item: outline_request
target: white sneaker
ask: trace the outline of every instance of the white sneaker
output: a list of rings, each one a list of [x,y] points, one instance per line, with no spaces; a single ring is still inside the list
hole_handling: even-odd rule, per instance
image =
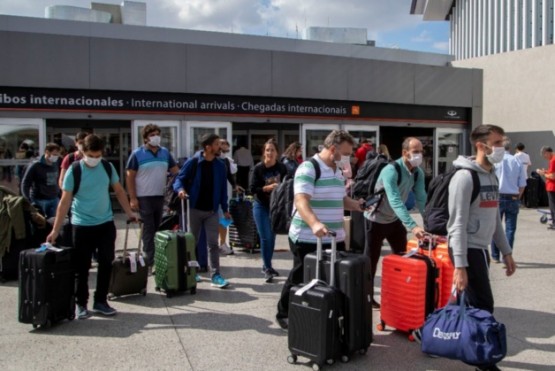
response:
[[[226,255],[230,255],[234,254],[233,250],[226,244],[228,243],[224,243],[220,245],[219,250],[221,254]]]

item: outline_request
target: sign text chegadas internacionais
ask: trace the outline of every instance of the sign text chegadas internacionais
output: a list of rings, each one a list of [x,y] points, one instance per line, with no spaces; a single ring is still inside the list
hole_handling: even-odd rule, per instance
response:
[[[158,94],[129,92],[109,92],[103,93],[91,91],[84,91],[72,94],[66,90],[50,89],[53,91],[41,92],[20,92],[0,93],[0,107],[65,110],[80,110],[125,111],[153,111],[199,113],[261,114],[296,115],[343,116],[349,116],[351,112],[351,107],[348,103],[316,100],[306,100],[254,97],[231,97],[200,95],[184,97],[162,93]]]

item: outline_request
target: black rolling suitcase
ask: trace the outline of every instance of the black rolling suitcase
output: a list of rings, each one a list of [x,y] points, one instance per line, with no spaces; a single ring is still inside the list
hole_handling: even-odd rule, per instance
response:
[[[299,355],[312,360],[314,370],[318,370],[325,364],[333,364],[337,358],[343,354],[343,321],[344,296],[334,285],[333,278],[331,284],[315,279],[311,283],[294,286],[291,290],[289,308],[288,346],[291,353],[288,357],[288,363],[295,363]],[[322,241],[318,239],[318,258],[322,253]],[[335,237],[333,237],[332,250],[336,251]],[[331,268],[333,277],[335,263]],[[319,277],[319,270],[315,275]]]
[[[128,219],[126,226],[124,245],[123,251],[121,255],[117,255],[112,264],[112,269],[109,290],[108,299],[112,300],[115,297],[133,294],[140,294],[145,296],[147,292],[148,268],[144,260],[141,249],[141,235],[138,239],[138,247],[137,252],[129,252],[127,248],[130,222]]]
[[[538,179],[534,178],[527,178],[527,184],[524,195],[524,203],[527,208],[537,208],[539,204],[539,195],[538,188],[539,184]]]
[[[19,263],[20,267],[19,278],[19,322],[32,324],[35,328],[39,326],[48,326],[64,319],[74,320],[75,316],[75,273],[72,260],[73,248],[42,248],[24,250],[20,255]]]
[[[344,322],[345,334],[343,348],[343,357],[347,357],[356,352],[365,354],[373,339],[372,322],[372,308],[371,304],[372,292],[372,285],[370,260],[366,255],[344,252],[337,252],[335,267],[335,286],[345,295]],[[318,267],[318,259],[315,253],[305,255],[304,264],[304,282],[308,282],[315,278]],[[320,279],[331,284],[331,273],[332,253],[324,252],[320,264]]]
[[[229,236],[230,246],[233,248],[242,248],[250,250],[251,253],[260,248],[260,240],[258,235],[253,213],[253,199],[249,196],[243,196],[242,194],[237,197],[231,199],[229,203],[229,211],[233,220],[229,228]]]

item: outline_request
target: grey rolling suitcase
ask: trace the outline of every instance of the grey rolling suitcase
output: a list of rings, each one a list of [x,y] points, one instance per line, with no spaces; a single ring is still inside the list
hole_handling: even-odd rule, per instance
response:
[[[134,294],[146,295],[147,291],[148,272],[148,268],[144,261],[141,249],[142,232],[139,237],[138,248],[137,252],[129,252],[127,247],[128,245],[129,230],[131,221],[127,220],[124,244],[124,248],[122,254],[117,256],[113,262],[109,290],[108,299],[111,300],[117,297]]]

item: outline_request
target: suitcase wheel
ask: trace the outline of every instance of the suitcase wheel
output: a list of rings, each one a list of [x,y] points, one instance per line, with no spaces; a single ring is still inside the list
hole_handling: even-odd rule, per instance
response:
[[[342,363],[346,363],[349,362],[350,358],[346,355],[342,355],[344,356],[341,356],[341,361]],[[329,360],[328,361],[329,363]]]
[[[295,364],[297,360],[297,356],[292,354],[287,357],[287,359],[288,363],[293,364]]]
[[[546,215],[542,215],[540,218],[540,223],[542,224],[546,224],[548,221],[548,216]]]
[[[173,297],[173,293],[169,291],[166,291],[166,296],[167,298],[171,298]]]
[[[365,355],[367,353],[368,349],[369,348],[364,348],[366,349],[360,349],[359,352],[360,355]]]
[[[411,342],[414,342],[415,340],[415,338],[412,332],[412,330],[408,336],[408,340]]]
[[[110,301],[114,300],[115,296],[112,294],[108,294],[107,299]]]
[[[32,325],[34,329],[38,328],[38,325],[36,324],[34,324]]]
[[[333,365],[335,362],[335,360],[333,359],[329,359],[325,362],[329,365]],[[348,361],[348,357],[346,357],[347,359]],[[343,360],[343,357],[342,358]]]
[[[318,363],[313,363],[312,368],[314,371],[319,371],[320,369],[320,365],[316,364]]]
[[[197,291],[197,289],[198,288],[194,287],[190,289],[190,293],[191,295],[195,295]]]
[[[140,293],[141,295],[146,296],[147,292],[146,288],[144,289],[142,289]]]
[[[376,327],[378,331],[385,331],[386,327],[385,323],[384,321],[380,321],[380,322]]]

